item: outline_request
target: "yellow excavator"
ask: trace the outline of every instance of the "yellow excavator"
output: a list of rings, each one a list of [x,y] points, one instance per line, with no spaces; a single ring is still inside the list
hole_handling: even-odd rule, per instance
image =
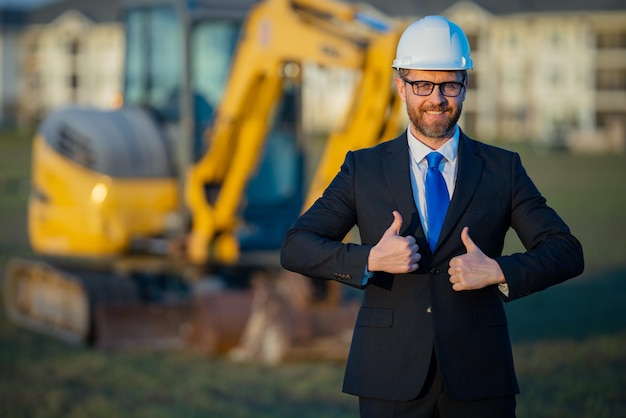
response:
[[[402,125],[390,64],[404,24],[363,6],[326,0],[125,0],[122,12],[126,35],[125,81],[122,107],[108,111],[69,106],[47,115],[33,141],[31,192],[28,208],[28,234],[38,260],[15,259],[9,263],[4,282],[5,305],[11,319],[28,328],[76,344],[90,343],[103,348],[196,346],[208,354],[228,352],[236,359],[282,361],[302,346],[301,355],[324,359],[323,341],[346,340],[357,310],[329,283],[312,282],[305,278],[289,277],[278,265],[278,251],[284,234],[297,215],[317,198],[339,168],[347,151],[393,138]],[[319,153],[319,140],[303,134],[301,127],[302,85],[307,66],[352,70],[358,78],[344,124],[325,138]]]

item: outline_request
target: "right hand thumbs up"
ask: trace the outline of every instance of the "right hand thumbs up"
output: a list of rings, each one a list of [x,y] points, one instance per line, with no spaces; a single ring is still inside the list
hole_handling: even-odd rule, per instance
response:
[[[379,242],[371,249],[368,260],[368,270],[373,272],[376,271],[381,271],[394,274],[398,274],[410,272],[417,270],[419,266],[418,263],[422,256],[418,253],[419,248],[416,243],[415,238],[411,236],[405,237],[400,236],[400,230],[402,225],[403,219],[399,212],[393,211],[393,220],[390,226],[383,234]]]
[[[403,219],[401,215],[398,211],[394,211],[392,212],[393,218],[394,218],[392,223],[389,228],[385,231],[384,235],[387,236],[392,235],[399,236],[400,234],[400,229],[402,225]]]

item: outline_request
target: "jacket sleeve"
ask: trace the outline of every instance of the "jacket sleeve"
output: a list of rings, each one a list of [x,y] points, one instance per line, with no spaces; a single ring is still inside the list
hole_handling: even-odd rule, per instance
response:
[[[336,280],[361,289],[368,256],[371,246],[353,243],[343,242],[344,238],[356,224],[356,214],[354,194],[354,154],[349,152],[339,172],[320,198],[304,213],[296,221],[287,233],[281,249],[281,263],[284,268],[313,278]]]
[[[583,252],[580,242],[573,236],[565,223],[554,210],[549,207],[527,174],[521,163],[519,155],[515,154],[512,167],[513,188],[511,206],[511,226],[516,232],[527,251],[496,258],[505,276],[509,289],[508,301],[526,296],[581,274],[584,268]]]

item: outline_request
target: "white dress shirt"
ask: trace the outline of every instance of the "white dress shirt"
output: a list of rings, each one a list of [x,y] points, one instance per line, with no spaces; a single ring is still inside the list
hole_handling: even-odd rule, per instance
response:
[[[409,129],[407,129],[407,136],[409,148],[411,156],[411,182],[415,203],[418,210],[423,228],[426,235],[428,235],[428,215],[426,207],[425,190],[425,180],[428,167],[428,163],[425,157],[434,150],[424,144],[414,137]],[[449,140],[436,151],[443,155],[439,168],[442,174],[447,186],[449,198],[452,198],[455,187],[457,172],[457,161],[459,137],[460,133],[458,125],[453,135]]]

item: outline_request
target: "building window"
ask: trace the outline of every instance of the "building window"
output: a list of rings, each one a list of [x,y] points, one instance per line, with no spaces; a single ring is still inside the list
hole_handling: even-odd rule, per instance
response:
[[[601,70],[597,70],[596,75],[596,89],[601,90],[622,90],[626,89],[626,69],[605,69]]]
[[[75,56],[79,54],[81,48],[80,43],[78,39],[74,39],[70,41],[69,41],[67,45],[67,50],[69,54]]]
[[[598,128],[607,128],[616,123],[622,123],[622,124],[626,123],[626,112],[621,112],[616,111],[612,112],[596,112],[596,124]]]
[[[554,48],[557,49],[561,46],[562,41],[561,34],[556,30],[552,32],[551,37],[551,42]]]
[[[463,131],[467,133],[468,135],[473,136],[477,136],[478,113],[471,111],[464,111],[463,122]]]
[[[71,74],[69,78],[69,87],[73,89],[77,89],[78,88],[80,84],[79,80],[79,76],[76,74]]]
[[[550,73],[549,75],[550,85],[555,88],[559,88],[561,86],[562,82],[562,71],[559,69],[553,69]]]
[[[596,45],[598,49],[626,49],[626,31],[612,31],[608,32],[598,33],[596,39]]]
[[[470,49],[472,52],[476,52],[480,49],[479,46],[479,38],[477,34],[467,34],[468,41],[470,45]]]
[[[468,72],[468,90],[476,90],[479,88],[478,79],[478,73],[474,70]]]
[[[515,49],[517,47],[518,43],[518,39],[516,33],[512,32],[509,34],[508,41],[509,46],[511,49]]]

